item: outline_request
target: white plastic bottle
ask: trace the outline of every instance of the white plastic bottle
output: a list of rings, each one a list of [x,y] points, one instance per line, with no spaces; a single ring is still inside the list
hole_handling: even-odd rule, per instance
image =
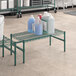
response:
[[[4,26],[4,16],[2,15],[0,15],[0,40],[4,39],[3,38],[3,34]]]
[[[47,20],[48,20],[49,16],[49,13],[48,12],[44,12],[44,15],[43,13],[42,19]],[[47,26],[47,22],[43,21],[42,20],[43,28],[44,31],[48,31],[47,28],[48,30]]]
[[[53,16],[50,14],[52,13],[44,12],[44,14],[42,18],[44,20],[45,20],[45,21],[41,21],[43,22],[42,23],[44,28],[42,29],[47,32],[49,33],[47,34],[52,34],[50,35],[54,34],[54,28],[55,20]],[[45,22],[46,21],[48,21],[46,22]]]
[[[55,33],[55,27],[54,29],[55,21],[54,17],[50,14],[50,16],[48,20],[48,34],[52,34],[51,35]]]
[[[43,28],[42,23],[39,17],[38,17],[35,22],[35,34],[38,35],[42,35],[43,33]]]

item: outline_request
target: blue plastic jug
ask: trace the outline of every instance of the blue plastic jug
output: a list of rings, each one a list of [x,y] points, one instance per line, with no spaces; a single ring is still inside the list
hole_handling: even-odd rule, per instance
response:
[[[33,29],[33,25],[35,21],[35,19],[33,15],[32,14],[28,21],[28,32],[33,33],[34,32]]]
[[[43,33],[43,27],[40,19],[38,18],[36,22],[35,20],[35,34],[38,35],[42,35]]]

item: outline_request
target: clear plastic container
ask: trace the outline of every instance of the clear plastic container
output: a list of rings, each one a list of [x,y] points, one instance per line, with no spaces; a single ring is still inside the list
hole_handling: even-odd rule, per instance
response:
[[[38,17],[35,22],[35,34],[38,35],[42,35],[43,33],[43,28],[42,23],[39,17]]]

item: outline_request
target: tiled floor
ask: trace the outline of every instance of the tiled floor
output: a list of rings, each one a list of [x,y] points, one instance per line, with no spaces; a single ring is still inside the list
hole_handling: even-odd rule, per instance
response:
[[[66,14],[63,13],[63,9],[62,11],[58,11],[58,13],[53,13],[53,11],[50,11],[55,18],[55,27],[66,31],[67,35],[66,36],[66,43],[67,49],[65,53],[63,51],[63,42],[60,41],[55,39],[52,39],[52,46],[49,46],[49,40],[48,38],[41,40],[34,41],[32,42],[26,43],[26,63],[24,64],[22,64],[22,52],[18,50],[17,51],[17,66],[15,67],[13,66],[14,60],[13,54],[11,57],[9,51],[5,49],[5,57],[3,58],[1,57],[1,53],[2,53],[0,50],[0,76],[76,76],[76,16],[73,16]],[[38,12],[38,13],[36,12],[37,13],[24,14],[23,13],[23,17],[19,19],[16,18],[16,16],[6,16],[5,19],[5,23],[4,34],[9,37],[10,33],[14,33],[23,31],[27,30],[27,23],[28,19],[30,16],[32,14],[36,17],[37,17],[37,15],[41,13],[42,14],[44,13],[42,12]],[[72,10],[76,10],[76,9],[70,9]]]

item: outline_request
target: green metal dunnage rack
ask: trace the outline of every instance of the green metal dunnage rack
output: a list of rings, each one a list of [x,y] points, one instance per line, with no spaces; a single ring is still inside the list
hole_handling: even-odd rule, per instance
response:
[[[5,36],[3,36],[3,40],[1,41],[0,42],[0,47],[2,47],[2,57],[4,57],[4,48],[8,49],[10,51],[10,55],[12,55],[13,52],[14,56],[14,66],[16,66],[16,49],[20,49],[18,50],[22,51],[23,55],[23,63],[25,63],[25,43],[28,42],[36,40],[45,38],[49,37],[49,44],[51,47],[51,42],[52,42],[51,38],[54,38],[64,42],[64,53],[66,50],[66,32],[61,30],[55,29],[55,34],[51,35],[50,36],[47,32],[43,32],[43,33],[44,34],[39,36],[32,33],[27,32],[27,31],[13,34],[10,35],[10,39]],[[21,43],[22,43],[23,47],[22,48],[17,45],[17,44]],[[62,36],[63,36],[63,38],[59,37]],[[13,48],[14,46],[14,50]]]
[[[20,3],[21,3],[21,0],[17,0],[17,6],[13,8],[7,8],[7,9],[0,9],[0,12],[11,12],[11,13],[17,13],[17,18],[19,18],[22,17],[22,13],[21,12],[22,12],[22,10],[26,10],[26,9],[33,9],[33,8],[43,8],[44,7],[47,8],[48,11],[49,11],[49,7],[51,7],[54,8],[54,11],[55,13],[57,12],[56,7],[55,7],[55,0],[54,1],[51,0],[51,2],[47,4],[44,4],[44,5],[42,4],[42,5],[38,5],[38,6],[36,5],[36,6],[21,6],[21,4]],[[43,0],[42,0],[43,1]],[[20,2],[19,1],[20,1]],[[20,4],[20,5],[19,5]]]
[[[11,39],[11,43],[14,38],[16,41],[14,42],[14,47],[15,47],[15,63],[14,64],[16,65],[16,49],[18,49],[21,50],[23,52],[23,63],[25,63],[25,43],[28,42],[35,40],[46,38],[49,37],[49,43],[51,45],[51,38],[54,38],[64,42],[64,53],[66,51],[66,34],[65,31],[61,31],[61,30],[55,29],[55,34],[54,35],[50,35],[47,33],[45,32],[43,33],[43,35],[39,36],[32,33],[29,33],[26,31],[26,32],[16,33],[16,34],[11,34],[10,39]],[[23,47],[22,48],[18,46],[17,44],[22,43],[23,44]],[[61,38],[58,36],[63,35],[63,38]],[[12,54],[12,51],[11,51],[11,54]],[[11,44],[12,45],[12,44]],[[12,49],[11,49],[12,50]]]

